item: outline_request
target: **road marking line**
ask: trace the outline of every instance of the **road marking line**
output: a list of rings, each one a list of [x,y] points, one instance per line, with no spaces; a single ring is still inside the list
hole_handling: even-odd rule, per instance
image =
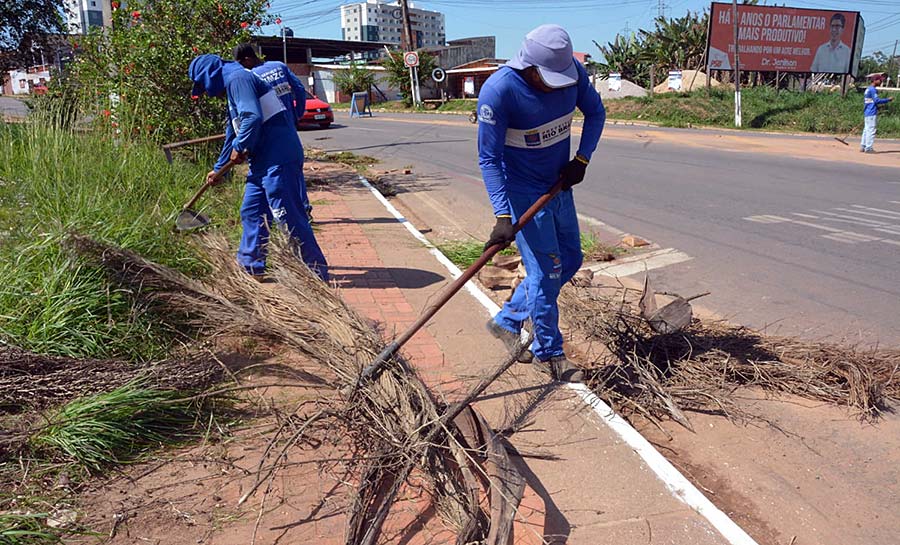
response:
[[[781,223],[794,221],[790,219],[778,216],[770,215],[757,215],[743,218],[744,220],[760,223]]]
[[[891,234],[896,235],[900,235],[900,226],[887,226],[879,228],[874,228],[873,230],[877,231]]]
[[[880,239],[880,242],[882,242],[893,245],[900,246],[900,241],[895,240],[891,239]]]
[[[672,248],[667,248],[636,255],[609,263],[599,263],[585,267],[596,273],[611,277],[622,277],[629,276],[643,272],[661,268],[694,259],[687,254]]]
[[[860,242],[867,242],[876,241],[881,238],[872,236],[859,234],[851,232],[843,232],[841,233],[836,233],[821,235],[824,238],[852,244]]]
[[[792,215],[803,217],[809,219],[819,219],[819,217],[814,215],[801,213],[792,213]]]
[[[896,220],[896,219],[900,219],[900,214],[896,215],[887,215],[879,213],[869,211],[861,210],[856,210],[844,208],[834,208],[834,210],[838,210],[840,211],[859,214]]]
[[[900,212],[896,211],[877,208],[863,206],[861,205],[852,205],[852,207],[864,210],[867,210],[876,212],[880,212],[892,215],[900,219]]]
[[[758,545],[755,540],[707,498],[664,457],[655,448],[651,443],[601,399],[582,384],[565,383],[565,386],[577,393],[608,428],[619,436],[644,462],[651,471],[658,477],[673,496],[702,516],[732,545]],[[394,207],[387,200],[366,178],[360,175],[359,180],[414,237],[425,245],[441,264],[445,266],[453,278],[458,278],[463,272],[443,254]],[[486,310],[492,315],[499,311],[499,307],[471,281],[466,283],[465,287]]]
[[[841,218],[845,221],[852,223],[856,223],[868,226],[880,226],[887,225],[882,221],[852,216],[825,211],[821,211],[813,210],[819,213],[837,218]],[[831,218],[822,218],[826,220]],[[832,220],[836,222],[841,220]]]

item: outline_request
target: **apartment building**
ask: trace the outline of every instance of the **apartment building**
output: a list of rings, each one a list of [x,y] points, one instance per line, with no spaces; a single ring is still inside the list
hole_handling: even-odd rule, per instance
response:
[[[109,26],[111,23],[111,4],[110,0],[65,0],[64,5],[64,9],[67,19],[67,29],[70,34],[85,34],[92,27]]]
[[[341,6],[341,26],[343,39],[354,41],[373,41],[402,44],[402,26],[401,9],[398,2],[390,2],[379,0],[369,0]],[[416,48],[446,45],[445,20],[443,13],[418,8],[409,2],[410,19]]]

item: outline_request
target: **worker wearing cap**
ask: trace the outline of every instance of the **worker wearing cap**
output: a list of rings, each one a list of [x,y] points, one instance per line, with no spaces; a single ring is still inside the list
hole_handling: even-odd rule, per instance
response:
[[[327,263],[318,245],[304,210],[297,182],[301,169],[302,148],[293,123],[271,86],[236,62],[225,62],[217,55],[205,54],[192,59],[189,68],[189,76],[194,83],[192,95],[198,97],[204,93],[213,96],[227,95],[227,113],[226,136],[222,152],[213,170],[206,176],[210,185],[221,182],[214,174],[230,159],[239,162],[248,159],[249,167],[241,213],[243,231],[237,259],[248,273],[260,278],[264,275],[269,234],[268,224],[274,222],[284,229],[290,236],[304,262],[324,280],[328,279]]]
[[[864,94],[864,128],[862,134],[860,151],[866,153],[876,153],[873,147],[876,133],[878,106],[892,101],[894,97],[882,98],[878,98],[877,86],[882,84],[883,77],[880,73],[872,77],[869,85]]]
[[[248,43],[243,43],[236,46],[233,51],[234,59],[245,68],[250,70],[272,86],[277,95],[284,105],[294,124],[298,129],[305,111],[306,97],[306,90],[300,81],[284,63],[276,61],[262,61],[257,55],[252,45]],[[302,170],[304,160],[301,140],[301,153],[300,157],[301,167],[300,175],[298,180],[301,197],[308,219],[312,222],[312,207],[309,201],[306,183]]]
[[[599,96],[590,84],[585,68],[574,59],[571,41],[566,31],[557,25],[543,25],[529,32],[516,57],[492,75],[480,89],[478,107],[478,141],[479,163],[496,221],[486,246],[516,242],[528,276],[515,290],[511,298],[488,324],[489,331],[512,348],[516,343],[525,320],[531,319],[534,331],[531,353],[519,361],[533,357],[539,368],[558,380],[579,381],[582,373],[564,356],[562,336],[558,326],[559,314],[557,300],[562,285],[571,279],[583,262],[578,224],[571,187],[583,180],[587,166],[600,138],[605,120],[605,109]],[[542,195],[548,192],[559,179],[564,187],[518,234],[513,235],[513,223]],[[570,128],[576,106],[585,116],[579,147],[573,159],[570,154]]]

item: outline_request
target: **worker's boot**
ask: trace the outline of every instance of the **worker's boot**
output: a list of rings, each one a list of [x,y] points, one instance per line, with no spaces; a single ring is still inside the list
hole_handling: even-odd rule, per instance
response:
[[[570,362],[565,355],[551,356],[548,360],[543,360],[535,359],[534,363],[539,370],[550,375],[555,380],[566,382],[578,383],[583,381],[584,375],[583,371],[577,367],[574,363]]]
[[[486,325],[487,330],[496,338],[502,341],[511,355],[518,351],[520,340],[520,335],[507,330],[498,324],[491,318]],[[524,349],[516,360],[521,363],[530,363],[533,359],[533,353],[528,349]]]

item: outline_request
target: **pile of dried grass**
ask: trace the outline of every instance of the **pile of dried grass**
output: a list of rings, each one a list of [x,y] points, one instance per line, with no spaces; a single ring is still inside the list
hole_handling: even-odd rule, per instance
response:
[[[170,320],[211,332],[227,332],[268,337],[287,345],[325,366],[333,377],[333,386],[344,395],[344,406],[320,409],[309,421],[332,417],[337,425],[330,431],[347,437],[358,452],[356,471],[360,482],[348,529],[347,544],[375,544],[395,497],[411,472],[418,467],[427,478],[439,513],[458,530],[458,544],[476,541],[499,545],[506,542],[525,482],[511,465],[499,438],[467,404],[481,391],[477,387],[464,401],[448,407],[438,402],[399,354],[392,357],[380,375],[361,386],[357,384],[362,368],[374,360],[385,345],[379,334],[304,266],[290,246],[277,242],[270,247],[269,272],[275,283],[262,285],[244,273],[237,265],[224,239],[212,236],[204,238],[201,243],[216,271],[214,286],[201,283],[145,259],[129,251],[104,245],[83,237],[72,236],[68,244],[79,253],[105,268],[115,280]],[[277,464],[289,448],[317,427],[302,424],[281,449],[269,471],[260,477],[245,498],[276,476]],[[478,386],[482,390],[515,360],[511,357]],[[490,499],[490,514],[480,505],[480,490]]]
[[[694,321],[684,332],[668,335],[656,335],[639,315],[634,303],[636,292],[619,288],[610,293],[607,289],[566,286],[559,300],[564,320],[589,342],[599,343],[606,349],[591,364],[590,387],[624,413],[639,413],[654,421],[667,416],[690,428],[684,409],[713,410],[732,416],[741,414],[734,401],[733,391],[740,386],[758,387],[770,392],[791,394],[810,399],[849,407],[863,419],[873,419],[886,409],[891,400],[900,400],[900,383],[894,379],[900,366],[900,350],[865,350],[819,342],[806,342],[792,338],[766,336],[745,328],[718,322]]]
[[[0,346],[0,413],[19,413],[27,410],[44,408],[57,405],[73,399],[112,390],[140,379],[147,386],[162,390],[174,390],[193,391],[201,390],[220,380],[222,368],[209,358],[198,354],[141,365],[119,360],[80,359],[40,355],[9,346]]]

